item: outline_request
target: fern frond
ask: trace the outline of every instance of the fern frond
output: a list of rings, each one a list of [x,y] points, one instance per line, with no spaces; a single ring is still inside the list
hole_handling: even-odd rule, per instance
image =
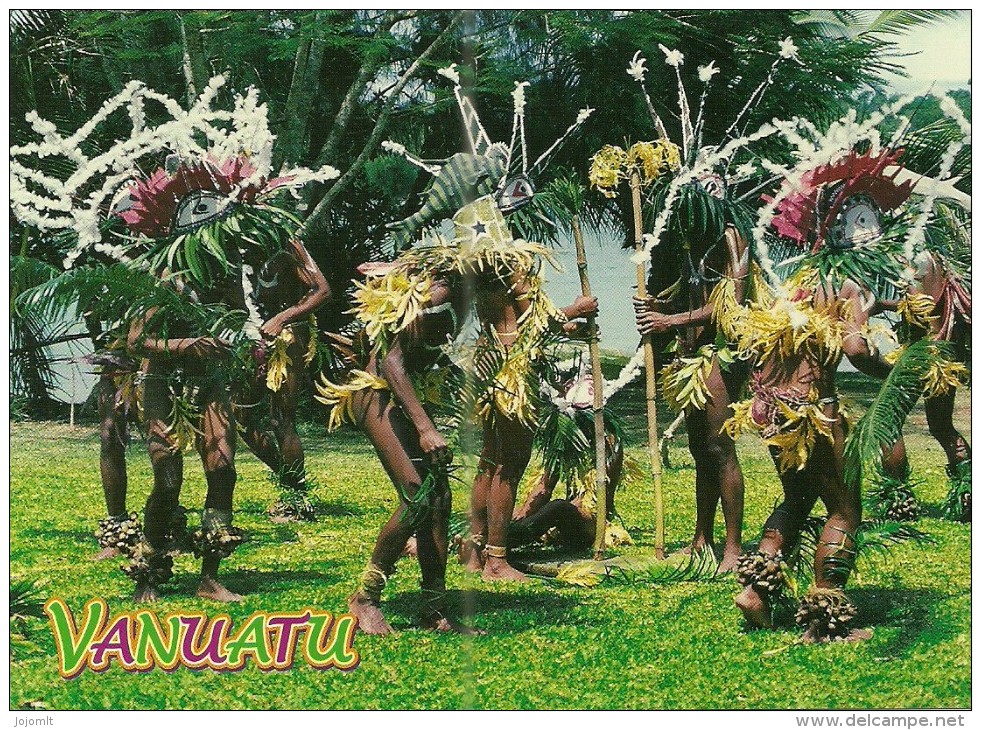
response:
[[[880,474],[882,466],[882,449],[896,442],[900,436],[905,421],[922,392],[922,380],[938,357],[953,357],[951,344],[924,338],[913,343],[902,352],[865,414],[848,437],[844,450],[845,466],[844,474],[846,483],[850,488],[859,489],[864,476]]]

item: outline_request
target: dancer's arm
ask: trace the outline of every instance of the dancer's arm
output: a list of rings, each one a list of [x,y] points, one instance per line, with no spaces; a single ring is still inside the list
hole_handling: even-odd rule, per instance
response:
[[[315,312],[329,300],[331,293],[329,285],[321,270],[299,239],[291,239],[290,244],[291,249],[286,257],[295,268],[296,278],[308,289],[297,303],[270,318],[259,328],[262,335],[268,339],[276,338],[284,327],[292,323],[306,319],[310,314]]]
[[[155,337],[145,332],[147,323],[157,310],[150,310],[144,317],[134,320],[131,324],[127,339],[128,349],[132,352],[152,359],[169,356],[176,357],[188,356],[203,359],[224,359],[230,354],[226,345],[216,338],[210,337],[164,338]]]
[[[379,364],[381,374],[387,382],[390,390],[405,415],[409,418],[419,435],[420,447],[434,462],[445,458],[448,453],[448,445],[419,400],[405,361],[405,349],[417,347],[424,337],[424,314],[398,334]],[[448,301],[450,292],[447,288],[437,284],[433,286],[429,307],[437,307]]]
[[[695,309],[674,314],[667,314],[655,311],[653,296],[646,299],[634,297],[633,301],[635,310],[637,327],[640,334],[659,334],[671,329],[708,325],[714,320],[714,304],[711,298],[702,306]],[[744,240],[735,229],[730,226],[726,230],[725,236],[727,245],[727,262],[725,276],[735,282],[735,295],[738,302],[743,304],[746,294],[746,284],[749,273],[749,262],[748,249]]]
[[[872,294],[849,280],[842,285],[839,295],[840,299],[851,304],[843,308],[843,353],[854,367],[865,374],[882,380],[888,375],[892,368],[868,339],[868,321],[876,309],[875,303],[868,301]]]

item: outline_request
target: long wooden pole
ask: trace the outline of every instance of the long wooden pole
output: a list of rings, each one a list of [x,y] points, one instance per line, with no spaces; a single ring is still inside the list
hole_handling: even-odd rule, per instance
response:
[[[606,450],[604,415],[603,379],[598,338],[593,338],[589,345],[590,367],[593,384],[593,414],[595,449],[595,486],[597,498],[595,520],[594,559],[603,560],[605,550],[605,531],[608,513],[607,493]],[[572,219],[572,228],[577,254],[577,263],[583,296],[592,296],[588,275],[586,255],[579,218],[576,214]],[[596,317],[588,317],[587,322],[591,331],[595,332]]]
[[[649,449],[654,487],[655,511],[655,554],[658,559],[663,559],[665,555],[665,532],[663,499],[661,454],[658,437],[656,398],[655,363],[651,337],[648,333],[642,339],[646,380],[646,401]],[[633,209],[635,250],[639,252],[643,250],[643,227],[641,203],[640,178],[639,173],[633,172],[630,182]],[[647,297],[647,277],[645,264],[642,262],[637,265],[637,296],[642,299]]]

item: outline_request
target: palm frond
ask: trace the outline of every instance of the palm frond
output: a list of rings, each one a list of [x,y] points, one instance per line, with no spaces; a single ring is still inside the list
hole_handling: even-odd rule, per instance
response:
[[[685,556],[680,555],[664,560],[659,560],[652,556],[638,557],[623,556],[604,561],[584,560],[567,564],[560,568],[555,577],[559,581],[586,587],[597,585],[602,582],[661,585],[684,582],[713,581],[719,578],[718,563],[712,550],[705,550]]]
[[[939,357],[953,358],[951,344],[923,338],[911,344],[900,356],[864,415],[849,435],[845,445],[845,481],[850,488],[859,489],[864,476],[880,474],[882,465],[882,449],[896,442],[900,436],[906,419],[922,392],[921,379]]]
[[[941,9],[937,10],[918,9],[882,11],[863,28],[858,35],[896,35],[906,33],[916,27],[948,20],[955,18],[964,13],[964,10],[953,10]]]
[[[44,618],[43,608],[44,602],[42,590],[43,586],[38,579],[24,578],[11,578],[9,590],[10,610],[10,618]]]
[[[877,518],[862,522],[855,534],[843,535],[842,543],[846,547],[826,558],[824,570],[827,577],[845,580],[859,561],[885,557],[891,547],[908,542],[932,542],[933,538],[928,534],[912,526],[891,520]],[[816,549],[826,522],[826,516],[812,516],[807,517],[801,530],[799,542],[792,560],[798,585],[806,585],[813,577],[813,565]],[[851,547],[844,544],[850,541]]]

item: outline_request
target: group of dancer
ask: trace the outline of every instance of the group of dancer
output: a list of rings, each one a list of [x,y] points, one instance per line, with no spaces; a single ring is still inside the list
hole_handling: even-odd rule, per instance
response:
[[[511,144],[491,143],[453,65],[439,73],[451,80],[467,133],[467,150],[444,160],[419,160],[397,142],[385,147],[434,175],[419,212],[388,226],[392,260],[364,264],[353,287],[353,328],[322,337],[315,313],[339,298],[302,242],[301,226],[278,194],[338,175],[332,168],[271,173],[271,138],[255,92],[236,97],[233,114],[210,110],[223,79],[216,78],[189,111],[136,83],[105,105],[107,110],[158,101],[174,120],[149,133],[142,128],[101,157],[77,160],[83,174],[70,186],[22,164],[32,146],[12,150],[13,210],[41,230],[73,229],[79,237],[63,275],[40,287],[34,298],[73,290],[98,347],[102,479],[108,516],[98,527],[102,558],[123,554],[139,601],[155,600],[178,552],[191,551],[203,560],[197,596],[222,601],[242,599],[219,581],[219,566],[245,538],[232,519],[237,435],[274,474],[284,494],[271,511],[273,519],[315,519],[295,411],[305,385],[313,383],[331,429],[349,420],[370,440],[399,497],[399,506],[383,526],[349,607],[367,634],[393,631],[382,611],[382,591],[410,544],[421,569],[421,625],[438,631],[475,632],[450,616],[446,584],[455,435],[473,432],[479,454],[469,505],[470,530],[459,543],[460,562],[487,580],[528,580],[509,560],[509,550],[547,535],[576,549],[592,545],[600,519],[617,517],[612,500],[625,466],[622,434],[615,414],[607,410],[607,515],[598,515],[591,399],[575,396],[590,384],[582,368],[560,362],[570,343],[594,337],[598,300],[585,294],[561,309],[544,292],[544,269],[553,262],[548,246],[514,237],[511,214],[536,203],[535,180],[554,153],[590,116],[584,109],[561,137],[530,165],[525,144],[525,84],[515,84]],[[801,597],[797,618],[810,640],[853,637],[854,608],[842,590],[854,561],[862,511],[861,482],[909,474],[899,429],[911,405],[908,392],[888,444],[872,438],[850,463],[845,454],[847,425],[834,379],[842,357],[891,386],[890,372],[910,367],[926,397],[929,431],[944,447],[953,484],[948,510],[959,520],[970,516],[970,447],[952,424],[954,393],[965,378],[970,321],[969,279],[927,223],[938,200],[965,206],[945,177],[914,176],[902,166],[899,144],[881,146],[871,123],[838,149],[813,145],[770,186],[758,216],[735,188],[758,190],[763,179],[751,163],[729,170],[757,142],[779,133],[802,148],[814,125],[780,124],[712,146],[702,145],[703,119],[691,121],[680,77],[682,144],[674,145],[644,86],[645,60],[636,55],[627,72],[640,83],[657,133],[657,141],[603,149],[592,158],[592,187],[613,198],[629,179],[644,187],[653,225],[643,240],[650,296],[633,298],[638,333],[656,346],[663,395],[684,417],[696,473],[693,554],[713,549],[716,509],[722,505],[726,532],[718,570],[735,573],[743,588],[735,602],[751,626],[769,626],[790,582],[785,574],[806,519],[819,498],[828,510],[814,556],[814,587]],[[740,432],[757,433],[769,448],[785,491],[753,553],[745,553],[742,535],[744,486],[735,443]],[[140,411],[155,480],[142,517],[128,511],[125,449],[131,416]],[[199,451],[208,487],[199,525],[190,532],[180,500],[185,450]],[[886,310],[901,314],[899,355],[882,355],[873,337],[869,318]],[[536,445],[545,470],[523,505],[514,504]],[[35,122],[47,145],[78,145]],[[963,236],[963,219],[946,215],[948,240]],[[892,231],[901,219],[909,245],[896,247]],[[147,175],[141,166],[163,155],[166,164]],[[606,543],[628,538],[611,522]],[[551,499],[563,481],[567,499]],[[108,163],[116,176],[101,180]]]

